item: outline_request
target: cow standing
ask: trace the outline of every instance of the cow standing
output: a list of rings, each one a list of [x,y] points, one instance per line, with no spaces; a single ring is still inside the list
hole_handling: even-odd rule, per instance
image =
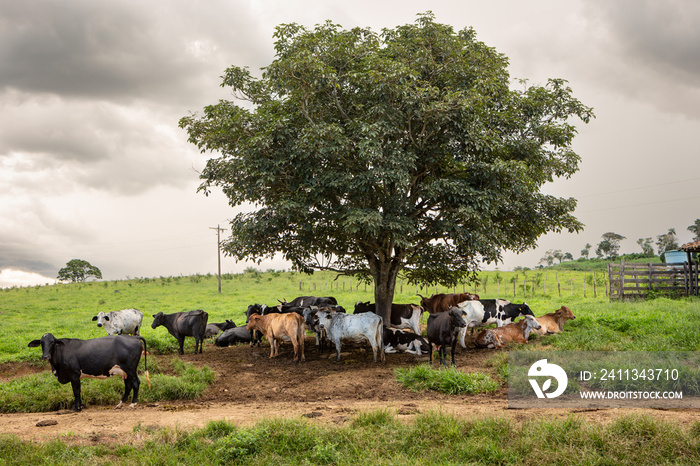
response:
[[[150,388],[150,379],[147,367],[147,355],[146,340],[139,336],[109,336],[87,340],[67,338],[56,339],[52,334],[47,333],[39,340],[32,340],[27,347],[42,347],[42,358],[49,361],[53,373],[61,384],[71,383],[75,400],[74,401],[73,411],[81,411],[82,407],[80,379],[88,377],[101,378],[107,378],[114,375],[119,375],[124,379],[125,391],[120,403],[114,409],[122,408],[123,403],[127,401],[129,394],[133,391],[131,407],[137,404],[140,381],[136,371],[143,351],[145,374]]]
[[[171,314],[165,314],[162,312],[153,315],[154,319],[151,327],[154,329],[161,325],[166,327],[169,333],[176,338],[179,344],[179,354],[184,354],[184,340],[187,335],[195,338],[195,354],[203,352],[203,343],[209,314],[202,310],[194,310],[196,311],[179,312]]]
[[[120,311],[100,312],[91,319],[97,322],[97,327],[103,327],[108,335],[115,335],[128,334],[140,336],[140,330],[142,326],[143,313],[136,309],[125,309]]]
[[[304,362],[305,358],[304,351],[305,331],[304,318],[296,313],[288,313],[284,314],[252,315],[247,325],[247,330],[259,330],[270,343],[271,349],[270,358],[278,356],[280,340],[288,338],[292,342],[294,353],[293,360]]]
[[[467,301],[476,300],[480,299],[478,295],[471,293],[447,293],[449,294],[440,293],[432,295],[430,298],[423,297],[422,295],[418,294],[421,298],[420,306],[426,311],[432,314],[441,312],[445,312],[461,303]]]
[[[340,360],[341,344],[342,339],[350,339],[354,340],[365,339],[370,343],[373,351],[373,362],[377,362],[378,353],[383,363],[385,360],[383,337],[383,319],[379,316],[372,313],[356,314],[349,314],[324,311],[318,311],[315,317],[315,321],[320,328],[325,330],[329,338],[334,344],[336,348],[336,361]]]
[[[446,361],[446,346],[451,345],[451,362],[454,367],[455,363],[455,352],[459,330],[467,325],[464,319],[464,312],[459,308],[452,308],[451,310],[430,315],[427,322],[427,335],[428,341],[431,345],[430,352],[430,363],[432,366],[433,360],[433,349],[432,345],[435,345],[440,355],[442,365],[447,366]]]

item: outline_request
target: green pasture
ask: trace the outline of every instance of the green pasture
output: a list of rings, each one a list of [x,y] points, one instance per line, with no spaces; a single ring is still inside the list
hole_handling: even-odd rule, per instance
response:
[[[151,329],[152,315],[160,311],[166,313],[202,309],[208,312],[210,323],[231,319],[239,325],[245,322],[244,312],[250,304],[261,303],[270,305],[302,295],[333,296],[351,313],[357,301],[374,301],[372,286],[330,273],[305,274],[265,271],[224,276],[220,295],[216,276],[167,277],[18,288],[0,290],[0,363],[18,361],[39,361],[40,355],[36,348],[28,348],[27,343],[50,331],[57,337],[92,338],[107,335],[91,319],[100,311],[110,311],[134,307],[145,313],[142,332],[151,348],[163,353],[174,353],[177,347],[175,341],[163,327]],[[536,315],[554,311],[562,305],[570,307],[578,319],[567,323],[567,331],[560,335],[540,338],[536,343],[562,350],[700,350],[700,300],[693,298],[670,299],[666,298],[634,302],[609,302],[601,274],[577,271],[481,272],[479,284],[459,285],[451,289],[440,287],[421,287],[401,281],[397,285],[395,302],[418,303],[421,295],[428,296],[437,292],[476,292],[483,298],[505,298],[515,302],[527,302]],[[193,341],[186,339],[186,351],[193,351]],[[593,281],[600,282],[593,294]]]

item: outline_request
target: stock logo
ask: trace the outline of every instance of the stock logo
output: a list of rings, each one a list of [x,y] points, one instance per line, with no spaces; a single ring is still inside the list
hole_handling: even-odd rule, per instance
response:
[[[555,398],[561,395],[566,389],[568,382],[568,378],[565,371],[558,365],[547,362],[547,359],[542,359],[533,363],[528,372],[528,377],[548,377],[543,383],[541,387],[536,379],[528,379],[538,398]],[[552,377],[557,381],[557,389],[551,393],[546,392],[551,387]]]

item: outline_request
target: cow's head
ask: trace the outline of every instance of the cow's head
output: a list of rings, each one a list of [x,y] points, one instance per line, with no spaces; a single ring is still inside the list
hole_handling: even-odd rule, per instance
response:
[[[576,317],[575,316],[570,309],[566,306],[562,306],[560,309],[555,312],[555,316],[564,320],[564,321],[569,320],[575,319]]]
[[[462,328],[468,326],[464,318],[466,316],[466,312],[460,308],[453,308],[449,310],[450,324],[453,327],[458,327]]]
[[[248,322],[246,326],[247,330],[258,330],[262,327],[262,322],[261,322],[263,318],[261,315],[257,314],[252,314],[254,315],[251,315]]]
[[[526,340],[528,339],[530,334],[532,330],[541,329],[541,326],[534,316],[527,315],[524,320],[523,335]]]
[[[42,359],[49,360],[55,350],[55,348],[64,344],[62,341],[58,340],[51,334],[47,333],[39,340],[34,340],[28,343],[28,347],[35,347],[42,346]]]
[[[319,327],[323,329],[326,325],[330,324],[331,318],[332,320],[332,315],[330,312],[324,311],[320,311],[316,314],[317,318]]]
[[[236,324],[232,321],[228,319],[227,319],[221,329],[223,331],[227,330],[231,328],[235,328],[236,326]]]
[[[526,303],[522,303],[524,304],[519,305],[517,309],[519,313],[519,315],[526,316],[533,316],[534,318],[534,314]]]
[[[102,327],[103,326],[105,321],[109,321],[110,319],[108,315],[103,312],[100,312],[100,313],[92,318],[92,321],[97,321],[97,325],[98,327]]]
[[[154,320],[152,324],[152,328],[154,329],[161,325],[163,325],[165,321],[163,312],[158,312],[157,314],[153,315]]]
[[[319,323],[319,319],[317,314],[319,309],[308,308],[303,311],[304,320],[305,324],[309,326],[312,331],[316,332],[316,328]]]

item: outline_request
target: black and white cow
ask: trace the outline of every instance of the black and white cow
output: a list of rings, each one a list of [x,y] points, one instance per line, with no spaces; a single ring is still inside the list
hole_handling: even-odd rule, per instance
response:
[[[404,331],[392,328],[391,329],[383,328],[384,352],[388,354],[400,351],[416,355],[427,354],[430,350],[430,345],[426,339],[420,335],[409,331]]]
[[[458,308],[463,310],[466,314],[467,327],[460,331],[459,339],[461,347],[466,349],[465,338],[467,328],[483,327],[494,323],[499,327],[512,323],[517,317],[530,315],[534,317],[534,314],[526,303],[520,304],[511,303],[507,300],[495,299],[486,299],[482,300],[466,301],[458,305]]]
[[[225,322],[217,323],[207,323],[205,330],[205,338],[213,337],[223,331],[236,327],[236,324],[232,321],[227,319]]]
[[[240,343],[249,343],[251,340],[251,332],[244,326],[232,328],[226,330],[215,339],[215,345],[218,347],[226,347]]]
[[[195,354],[203,352],[203,342],[208,319],[208,313],[202,310],[195,310],[193,311],[179,312],[171,314],[166,314],[159,312],[153,316],[154,320],[151,327],[154,329],[161,325],[165,327],[171,335],[175,337],[179,344],[179,354],[184,354],[183,346],[185,337],[190,336],[195,338]]]
[[[421,334],[420,327],[420,321],[423,308],[415,304],[392,304],[391,313],[390,326],[399,329],[409,329],[417,334]],[[371,304],[368,302],[358,302],[355,306],[354,314],[358,314],[368,312],[376,313],[376,303]]]
[[[108,335],[114,335],[129,334],[139,336],[143,318],[143,313],[136,309],[126,309],[118,311],[100,312],[92,318],[92,321],[97,321],[97,326],[104,328]]]
[[[340,360],[341,344],[342,340],[350,339],[356,341],[363,341],[366,339],[371,345],[373,352],[373,361],[376,362],[378,354],[383,363],[385,360],[383,338],[383,323],[382,318],[373,313],[355,314],[348,314],[336,312],[318,311],[315,315],[314,322],[327,333],[328,338],[334,343],[336,350],[336,361]]]
[[[28,347],[42,347],[42,358],[49,361],[53,373],[61,384],[71,383],[74,396],[73,412],[82,410],[81,389],[81,379],[86,377],[105,378],[116,375],[123,377],[125,387],[125,391],[120,403],[115,407],[120,409],[127,400],[129,395],[133,390],[131,408],[137,404],[140,382],[137,373],[137,369],[142,353],[147,354],[146,341],[143,337],[126,335],[118,336],[109,336],[86,340],[67,338],[56,339],[52,334],[46,333],[41,339],[29,342]],[[147,356],[144,356],[145,375],[150,388],[150,380],[147,368]]]
[[[465,328],[467,324],[464,318],[465,314],[463,310],[459,308],[453,308],[446,312],[435,313],[430,315],[427,322],[427,335],[428,341],[431,346],[430,351],[430,363],[432,366],[433,360],[434,345],[437,349],[440,355],[441,364],[446,366],[446,346],[451,345],[451,362],[454,367],[456,361],[454,359],[457,340],[460,329]]]

